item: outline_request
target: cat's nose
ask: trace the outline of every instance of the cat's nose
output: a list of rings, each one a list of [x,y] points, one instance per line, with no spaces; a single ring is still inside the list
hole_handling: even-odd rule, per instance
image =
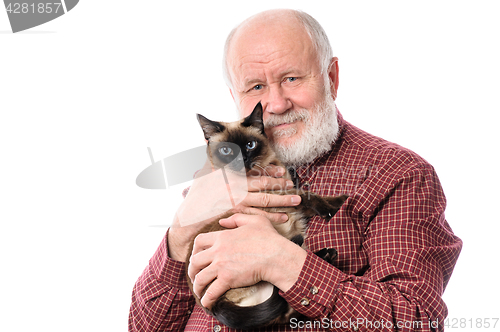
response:
[[[254,162],[250,162],[245,159],[244,163],[245,167],[245,168],[247,171],[247,172],[251,170],[255,167],[256,163]]]

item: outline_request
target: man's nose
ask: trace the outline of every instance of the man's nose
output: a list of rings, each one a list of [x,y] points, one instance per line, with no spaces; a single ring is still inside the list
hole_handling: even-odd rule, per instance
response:
[[[264,111],[269,113],[280,114],[285,112],[291,108],[292,104],[290,100],[286,94],[281,87],[271,87],[268,92],[267,96],[261,102],[263,106]]]

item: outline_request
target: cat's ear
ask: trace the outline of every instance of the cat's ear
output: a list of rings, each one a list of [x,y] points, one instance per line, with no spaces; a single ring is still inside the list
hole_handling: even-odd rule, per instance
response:
[[[217,133],[221,132],[225,130],[225,128],[221,123],[207,119],[207,118],[199,114],[197,114],[197,118],[200,125],[204,133],[205,138],[207,141],[211,138],[210,137]]]
[[[259,129],[264,136],[265,134],[264,130],[263,115],[263,110],[261,102],[259,102],[255,107],[251,114],[249,116],[245,117],[243,123],[242,121],[242,125],[246,127],[251,126],[253,126]]]

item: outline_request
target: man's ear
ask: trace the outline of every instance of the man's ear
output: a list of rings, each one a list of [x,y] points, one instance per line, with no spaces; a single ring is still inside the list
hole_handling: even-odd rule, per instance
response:
[[[330,80],[330,88],[332,95],[333,99],[335,100],[337,96],[337,93],[339,85],[339,72],[338,59],[337,57],[333,57],[330,64],[328,71],[328,75]]]

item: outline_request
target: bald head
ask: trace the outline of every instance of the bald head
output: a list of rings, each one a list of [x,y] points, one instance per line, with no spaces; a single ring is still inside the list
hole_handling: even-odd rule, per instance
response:
[[[283,24],[291,23],[292,25],[298,23],[298,12],[294,10],[288,9],[276,9],[274,10],[270,10],[259,13],[250,17],[244,21],[235,29],[235,33],[239,31],[243,31],[244,29],[266,24],[279,26]]]
[[[308,36],[304,26],[299,20],[295,11],[289,10],[270,10],[272,11],[267,11],[254,15],[243,22],[235,29],[231,39],[234,44],[242,39],[253,37],[257,39],[262,37],[265,33],[271,33],[279,37],[279,36],[288,37],[288,35],[299,32]],[[227,50],[230,51],[231,47]]]
[[[276,9],[259,13],[245,20],[230,33],[227,39],[224,51],[223,68],[224,77],[229,87],[233,85],[231,69],[231,56],[238,51],[237,47],[244,43],[251,41],[257,42],[271,39],[277,42],[286,43],[294,43],[311,46],[315,53],[315,57],[319,64],[323,73],[327,71],[333,56],[332,50],[327,36],[320,24],[311,16],[304,12],[288,9]]]

